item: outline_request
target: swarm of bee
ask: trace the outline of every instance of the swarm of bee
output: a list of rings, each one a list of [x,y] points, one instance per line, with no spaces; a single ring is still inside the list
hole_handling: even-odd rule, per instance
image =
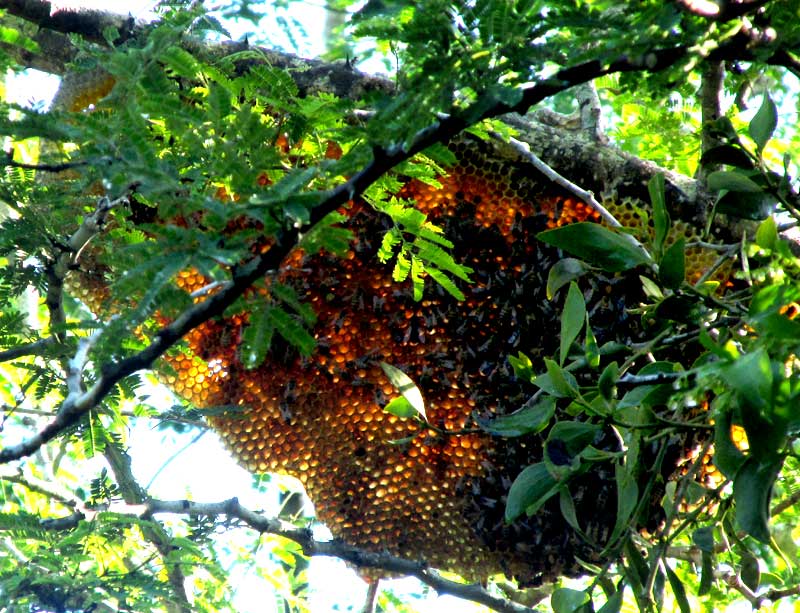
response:
[[[455,258],[474,269],[472,284],[464,284],[465,300],[459,302],[433,282],[427,284],[422,302],[413,301],[411,287],[393,282],[390,267],[378,265],[375,252],[390,222],[359,202],[343,208],[355,237],[344,259],[324,252],[310,257],[298,249],[287,258],[276,280],[293,287],[315,310],[317,350],[306,359],[286,344],[274,343],[265,365],[249,370],[240,362],[238,348],[246,313],[206,323],[188,336],[189,354],[170,359],[175,372],[166,379],[171,388],[198,406],[239,405],[243,412],[212,417],[210,421],[235,456],[252,472],[279,472],[295,476],[304,484],[319,517],[339,539],[370,550],[386,551],[478,579],[500,571],[528,585],[582,572],[577,560],[598,561],[599,549],[615,523],[616,495],[613,467],[601,465],[571,484],[578,520],[595,544],[590,544],[563,520],[556,498],[535,515],[506,524],[503,510],[510,484],[523,468],[542,459],[544,439],[540,434],[508,439],[487,435],[476,424],[519,409],[533,391],[516,380],[505,357],[522,350],[536,362],[557,352],[561,302],[545,297],[547,271],[564,255],[534,238],[538,232],[575,221],[599,221],[597,213],[581,202],[533,177],[520,164],[500,162],[486,143],[464,139],[450,145],[458,161],[437,188],[411,180],[399,195],[409,198],[456,244]],[[642,339],[641,322],[628,311],[642,299],[638,276],[594,274],[582,286],[599,344],[612,340],[627,344]],[[416,382],[425,400],[430,428],[385,412],[383,407],[399,394],[380,367],[382,360],[396,366]],[[687,275],[696,276],[708,265],[706,253],[697,252],[688,257]],[[633,207],[606,203],[629,226],[639,222]],[[178,281],[189,292],[204,286],[208,280],[188,271]],[[595,443],[612,449],[617,443],[610,438]]]
[[[346,255],[291,253],[273,280],[290,286],[316,311],[316,352],[308,359],[276,337],[264,364],[251,370],[242,363],[239,350],[247,312],[206,322],[187,336],[187,353],[171,356],[167,385],[198,407],[237,406],[242,410],[210,417],[211,424],[240,462],[254,473],[277,472],[291,475],[303,482],[319,517],[338,538],[364,549],[388,552],[477,579],[501,572],[528,585],[582,572],[578,560],[596,563],[617,515],[613,466],[600,465],[570,482],[577,518],[591,544],[564,520],[556,497],[534,515],[506,523],[503,512],[511,483],[523,468],[543,458],[544,435],[496,438],[477,426],[493,417],[514,412],[526,402],[533,390],[516,379],[506,357],[522,350],[537,364],[557,351],[561,297],[546,297],[547,272],[564,254],[536,239],[538,232],[578,221],[600,221],[598,213],[512,158],[504,158],[490,144],[463,136],[449,145],[456,161],[436,187],[409,179],[398,196],[410,199],[455,245],[455,259],[473,269],[472,283],[461,286],[466,298],[458,302],[440,286],[428,280],[422,301],[414,301],[411,287],[392,281],[391,265],[381,266],[376,257],[380,239],[392,223],[359,201],[343,208],[355,237]],[[643,334],[641,321],[629,312],[643,297],[637,274],[606,275],[597,272],[580,282],[597,341],[637,342]],[[387,413],[383,408],[399,394],[381,368],[381,362],[392,364],[416,382],[425,400],[428,426]],[[649,232],[638,202],[608,200],[603,204],[626,226]],[[689,248],[686,255],[687,278],[697,279],[716,256],[700,248]],[[105,290],[102,278],[82,273],[82,297],[95,307]],[[189,293],[207,286],[208,280],[191,269],[178,276],[177,283]],[[694,236],[692,225],[678,220],[671,239]],[[617,448],[611,436],[595,441],[597,447]]]

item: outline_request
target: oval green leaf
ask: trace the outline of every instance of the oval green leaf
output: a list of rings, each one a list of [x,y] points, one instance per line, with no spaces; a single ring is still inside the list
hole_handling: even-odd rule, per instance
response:
[[[390,401],[388,404],[383,407],[384,411],[404,419],[414,417],[418,415],[417,411],[405,397],[399,396]]]
[[[507,522],[511,522],[525,512],[531,515],[535,514],[547,500],[558,491],[559,486],[544,464],[540,462],[525,468],[517,477],[512,484],[508,494],[505,512],[505,518]]]
[[[590,222],[579,222],[539,233],[536,237],[543,242],[561,249],[591,264],[596,265],[609,272],[621,272],[649,262],[650,258],[646,251],[629,236],[608,229],[601,225]]]
[[[559,363],[563,366],[569,352],[570,347],[579,334],[583,326],[586,315],[586,308],[584,298],[582,293],[575,282],[571,282],[561,317],[560,352],[559,358]]]
[[[393,385],[423,419],[427,421],[423,396],[421,392],[412,379],[401,370],[381,360],[380,365],[387,377]]]
[[[679,288],[685,280],[685,238],[681,238],[666,249],[659,265],[659,278],[666,287],[674,290]]]
[[[749,170],[753,169],[753,163],[751,159],[745,151],[736,145],[726,144],[714,147],[705,152],[702,156],[700,162],[704,166],[714,164],[723,164]]]
[[[772,136],[777,126],[777,108],[768,93],[765,92],[761,106],[751,121],[748,130],[751,137],[761,151]]]
[[[580,609],[590,601],[589,595],[584,591],[580,591],[569,588],[558,588],[553,593],[551,597],[551,607],[555,613],[574,613]]]
[[[555,263],[549,271],[546,289],[546,293],[548,300],[552,300],[555,294],[561,287],[585,274],[589,269],[586,263],[574,258],[563,258]]]
[[[783,461],[780,457],[764,458],[749,455],[735,477],[733,485],[733,497],[735,502],[736,520],[740,528],[756,539],[766,544],[770,544],[770,534],[768,525],[769,517],[769,504],[774,482],[782,465]]]
[[[529,406],[525,406],[512,414],[501,416],[481,424],[481,428],[492,434],[507,437],[515,437],[542,431],[550,422],[555,412],[556,399],[550,395]]]
[[[715,191],[726,190],[735,192],[754,193],[760,193],[764,191],[759,185],[745,175],[735,171],[716,171],[708,175],[707,181],[707,185],[710,190]]]

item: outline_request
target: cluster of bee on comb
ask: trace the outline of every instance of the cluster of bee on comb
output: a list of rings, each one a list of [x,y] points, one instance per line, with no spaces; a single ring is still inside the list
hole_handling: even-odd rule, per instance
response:
[[[513,158],[503,157],[490,143],[464,135],[448,145],[456,161],[435,186],[408,179],[398,196],[409,199],[454,243],[454,259],[472,269],[472,282],[460,285],[465,297],[461,302],[428,278],[422,301],[415,301],[411,286],[393,281],[391,266],[378,263],[379,242],[392,223],[359,200],[342,208],[354,237],[344,257],[324,252],[309,255],[296,248],[269,279],[289,286],[314,309],[316,350],[308,358],[276,336],[263,365],[249,369],[241,360],[240,347],[248,313],[216,318],[194,329],[186,338],[187,352],[166,357],[170,367],[163,378],[172,390],[198,407],[238,406],[241,410],[208,418],[234,456],[253,473],[277,472],[291,475],[303,482],[319,518],[337,538],[368,550],[388,552],[477,579],[501,572],[526,586],[582,573],[582,563],[603,562],[601,550],[615,524],[617,487],[612,463],[601,463],[569,483],[581,534],[564,518],[555,497],[536,513],[508,522],[503,514],[510,486],[522,469],[543,459],[546,432],[511,438],[493,436],[479,425],[523,407],[535,389],[517,378],[506,357],[523,350],[537,367],[559,348],[558,328],[563,296],[546,296],[547,273],[565,254],[535,238],[542,231],[581,221],[601,221],[596,210]],[[644,297],[636,271],[614,275],[595,271],[579,281],[598,342],[636,343],[647,336],[640,318],[630,313]],[[385,412],[384,407],[400,394],[381,368],[382,361],[399,368],[417,384],[425,400],[428,426]],[[609,199],[603,204],[624,226],[648,232],[638,201]],[[82,270],[77,294],[95,308],[106,294],[101,275]],[[686,250],[686,278],[697,279],[717,257],[700,247]],[[175,281],[188,293],[203,289],[210,281],[194,270],[186,270]],[[671,238],[698,236],[691,223],[676,221]],[[105,80],[68,109],[106,93],[113,83]],[[620,443],[605,432],[593,444],[614,451]],[[665,465],[666,479],[677,464],[683,448]],[[657,503],[646,523],[659,521]]]
[[[536,388],[517,379],[506,357],[523,350],[537,364],[557,351],[562,297],[546,298],[547,272],[564,254],[536,239],[537,232],[579,221],[600,221],[595,210],[513,161],[501,162],[489,143],[463,137],[449,145],[457,161],[436,187],[409,179],[399,195],[411,199],[455,244],[454,257],[474,270],[461,302],[428,280],[422,301],[414,301],[411,286],[392,281],[392,269],[377,262],[377,249],[391,222],[360,201],[342,208],[355,238],[344,257],[322,252],[310,256],[298,248],[287,257],[274,279],[293,288],[318,316],[313,331],[318,347],[306,358],[286,343],[274,341],[264,364],[249,370],[238,353],[247,313],[211,320],[188,334],[188,353],[168,358],[173,371],[164,378],[172,389],[198,407],[239,406],[243,410],[210,417],[211,424],[237,459],[254,473],[275,472],[296,476],[305,486],[320,520],[339,538],[356,546],[420,560],[474,579],[501,572],[527,585],[582,573],[581,562],[600,562],[600,552],[616,521],[616,487],[613,465],[602,463],[570,483],[581,535],[563,517],[556,497],[535,514],[507,522],[504,513],[509,487],[523,468],[543,459],[544,433],[504,439],[480,429],[480,423],[520,409]],[[629,312],[645,297],[636,271],[624,274],[591,273],[580,282],[598,342],[634,343],[645,338],[642,321]],[[429,428],[386,412],[383,407],[400,394],[381,369],[381,362],[392,364],[413,379],[424,397]],[[699,251],[687,254],[687,276],[698,277],[713,255]],[[204,287],[209,281],[191,270],[178,277],[178,284],[189,293]],[[628,225],[639,223],[634,206],[605,203]],[[605,432],[594,444],[612,450],[619,448],[616,439]],[[657,509],[649,521],[658,522]]]

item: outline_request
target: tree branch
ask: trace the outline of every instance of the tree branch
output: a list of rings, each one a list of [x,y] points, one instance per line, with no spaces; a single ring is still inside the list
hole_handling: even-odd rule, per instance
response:
[[[713,148],[721,144],[721,140],[716,136],[711,126],[722,116],[721,103],[721,96],[723,91],[725,71],[723,62],[706,62],[702,70],[700,99],[701,107],[701,153],[704,154]],[[706,174],[722,168],[719,164],[708,164],[704,166],[700,164],[695,175],[698,180],[703,180]]]
[[[496,596],[477,584],[466,584],[447,579],[423,562],[403,559],[389,554],[364,551],[338,540],[322,541],[315,539],[311,530],[298,528],[277,518],[268,518],[242,506],[236,498],[219,502],[203,503],[186,500],[171,500],[148,499],[141,504],[114,504],[105,512],[148,518],[160,514],[191,516],[202,516],[229,521],[236,519],[257,532],[277,535],[297,543],[308,556],[334,557],[350,563],[359,568],[370,568],[415,577],[441,594],[448,594],[481,604],[501,613],[527,613],[529,609],[510,600]],[[66,530],[76,528],[87,516],[81,512],[76,512],[65,517],[44,521],[41,527],[51,530]]]
[[[56,337],[47,337],[36,341],[19,345],[0,352],[0,363],[31,355],[42,355],[47,349],[56,344]]]

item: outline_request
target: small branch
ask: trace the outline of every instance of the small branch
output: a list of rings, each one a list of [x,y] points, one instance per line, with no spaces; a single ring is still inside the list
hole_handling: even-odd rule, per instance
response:
[[[0,363],[16,359],[22,357],[34,355],[40,356],[44,354],[48,348],[56,344],[56,338],[51,336],[34,342],[22,344],[0,352]]]
[[[692,375],[691,371],[680,371],[682,372],[660,373],[656,373],[649,375],[637,375],[627,374],[617,381],[616,385],[620,387],[631,388],[646,385],[657,385],[661,384],[672,383],[678,380]]]
[[[369,581],[364,605],[361,610],[361,613],[375,613],[375,603],[379,590],[380,579],[376,579]]]
[[[788,509],[793,507],[800,502],[800,490],[793,492],[789,497],[773,506],[770,512],[771,517],[772,516],[780,515],[779,514]]]
[[[119,35],[114,44],[121,44],[134,36],[136,27],[143,27],[143,23],[138,24],[130,17],[110,12],[94,10],[84,10],[78,11],[66,9],[54,10],[50,2],[45,0],[1,0],[0,6],[11,15],[36,24],[40,28],[46,29],[66,34],[76,34],[88,41],[106,46],[107,42],[103,33],[110,28],[116,29]]]
[[[333,557],[344,560],[359,568],[370,568],[415,577],[441,594],[448,594],[481,604],[501,613],[529,613],[530,609],[505,598],[496,596],[477,584],[466,584],[447,579],[423,562],[402,559],[384,552],[369,552],[349,545],[339,540],[321,541],[315,539],[311,530],[298,528],[277,518],[269,518],[241,506],[237,498],[220,502],[203,503],[186,500],[168,500],[150,499],[142,504],[114,504],[106,512],[146,518],[161,514],[202,516],[229,521],[236,519],[257,532],[277,535],[297,543],[306,555]],[[54,530],[64,530],[76,527],[84,518],[83,513],[76,513],[43,523],[43,528]]]
[[[701,155],[721,144],[721,140],[716,136],[711,128],[714,122],[722,116],[720,99],[723,91],[725,71],[723,62],[718,61],[712,62],[710,61],[704,64],[701,77],[701,90],[700,94],[701,110]],[[722,168],[719,164],[698,165],[695,179],[702,180],[709,173]]]
[[[84,160],[67,162],[56,164],[34,164],[18,162],[13,159],[13,151],[10,150],[5,153],[6,158],[3,162],[3,166],[36,171],[57,173],[72,169],[103,164],[107,165],[111,164],[114,160],[108,157],[104,157],[97,160]]]
[[[616,228],[622,228],[622,224],[600,203],[595,199],[592,193],[581,188],[561,175],[543,161],[531,151],[529,145],[512,137],[507,140],[510,145],[540,172],[545,175],[548,179],[566,189],[597,211],[605,222],[610,226]],[[496,138],[502,140],[502,137],[493,133],[492,135]]]
[[[15,483],[33,492],[36,492],[69,508],[76,508],[80,506],[80,501],[76,501],[61,493],[54,491],[45,483],[39,482],[31,477],[26,477],[21,474],[4,474],[0,473],[0,481],[6,481],[11,483]]]

